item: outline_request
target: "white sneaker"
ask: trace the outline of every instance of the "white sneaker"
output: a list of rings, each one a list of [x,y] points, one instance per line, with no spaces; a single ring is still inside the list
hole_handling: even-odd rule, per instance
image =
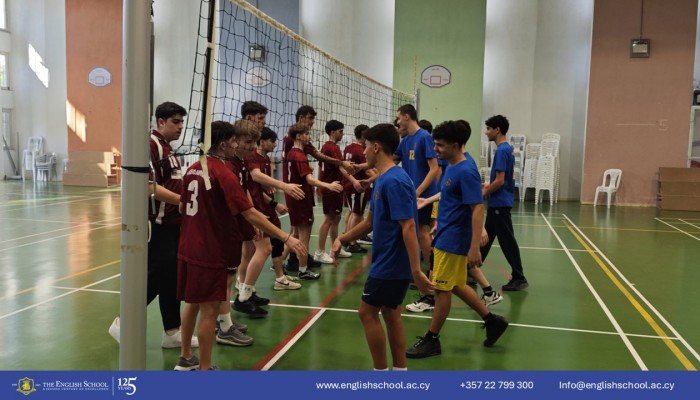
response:
[[[294,290],[299,289],[302,287],[299,283],[291,281],[283,277],[282,280],[275,279],[274,285],[273,288],[275,290]]]
[[[338,253],[338,257],[341,258],[348,258],[352,256],[352,253],[349,252],[345,250],[341,247],[341,248]]]
[[[314,253],[314,255],[313,259],[318,262],[325,264],[333,264],[333,258],[324,251],[318,250]]]
[[[481,298],[485,305],[488,306],[495,304],[503,300],[503,297],[497,292],[495,291],[494,290],[490,296],[482,295]]]
[[[118,315],[113,321],[111,325],[108,330],[109,334],[112,336],[117,343],[120,343],[120,318]]]
[[[297,281],[299,280],[298,277],[293,276],[289,275],[284,275],[284,279],[285,278],[290,281]]]
[[[406,310],[412,312],[421,312],[430,311],[434,309],[434,297],[431,295],[423,295],[418,300],[413,303],[406,305]]]
[[[181,347],[182,343],[181,335],[181,331],[179,328],[176,332],[169,336],[166,332],[163,332],[162,337],[162,342],[161,344],[162,348],[176,348]],[[199,346],[198,339],[196,336],[193,336],[191,340],[191,347],[195,348]]]

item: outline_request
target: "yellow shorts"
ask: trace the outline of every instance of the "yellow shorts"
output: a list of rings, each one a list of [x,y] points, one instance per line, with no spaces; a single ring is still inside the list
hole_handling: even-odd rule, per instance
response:
[[[434,260],[433,263],[432,280],[437,290],[444,291],[450,291],[456,286],[462,284],[466,284],[467,274],[467,256],[458,255],[442,251],[438,249],[433,249]]]
[[[431,214],[431,219],[437,219],[438,209],[438,205],[439,201],[434,203],[433,204]]]

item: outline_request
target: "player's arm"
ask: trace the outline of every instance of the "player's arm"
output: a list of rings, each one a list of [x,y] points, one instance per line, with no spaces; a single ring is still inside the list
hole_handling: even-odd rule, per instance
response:
[[[149,195],[153,196],[156,200],[170,204],[179,205],[180,201],[180,195],[176,193],[171,191],[163,186],[161,186],[154,182],[150,182],[148,186],[149,190]]]
[[[480,267],[482,264],[482,260],[480,251],[483,229],[484,229],[483,220],[483,204],[474,204],[470,205],[472,214],[472,234],[469,251],[468,252],[468,266],[475,267]]]
[[[438,166],[437,159],[433,158],[431,159],[427,159],[429,167],[429,171],[423,181],[416,189],[416,196],[419,197],[429,186],[433,182],[437,179],[440,169]]]
[[[355,171],[353,164],[348,161],[342,160],[337,159],[329,156],[319,151],[314,147],[310,154],[319,161],[334,165],[340,166],[344,168],[349,172],[354,173]]]
[[[278,214],[282,215],[288,213],[288,209],[285,204],[281,204],[276,201],[266,193],[263,193],[263,201],[273,207]]]
[[[416,285],[421,292],[422,293],[432,293],[434,289],[434,285],[420,269],[420,264],[419,245],[416,231],[415,220],[412,218],[398,221],[401,226],[403,240],[408,254],[411,271]]]
[[[370,210],[367,217],[353,228],[336,238],[331,247],[331,255],[334,259],[334,263],[337,263],[338,257],[338,253],[343,245],[344,245],[362,237],[372,231],[373,227],[373,212]]]
[[[304,178],[311,186],[324,188],[339,193],[343,191],[342,184],[341,186],[337,180],[331,183],[324,182],[317,179],[310,173],[306,175],[305,174]]]
[[[241,213],[243,216],[250,224],[266,233],[272,237],[280,240],[298,255],[303,255],[307,254],[307,249],[302,242],[283,231],[270,222],[266,216],[253,207],[251,207]]]
[[[421,209],[428,205],[440,200],[441,195],[440,191],[434,195],[428,198],[420,198],[420,196],[417,200],[418,209]]]
[[[301,188],[301,185],[289,183],[285,183],[273,178],[262,172],[259,168],[255,168],[250,171],[251,176],[254,181],[262,185],[282,190],[285,193],[297,200],[302,200],[305,196],[304,192]]]
[[[487,197],[489,195],[493,193],[500,188],[504,184],[505,180],[505,171],[496,171],[496,175],[494,181],[490,182],[490,184],[484,186],[482,191],[483,197]]]

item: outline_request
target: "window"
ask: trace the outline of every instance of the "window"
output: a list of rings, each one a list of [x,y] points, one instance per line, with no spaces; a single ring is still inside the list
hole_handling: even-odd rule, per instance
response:
[[[0,0],[0,29],[6,30],[7,29],[6,10],[6,0]]]
[[[0,53],[0,89],[9,89],[8,63],[8,55],[4,53]]]

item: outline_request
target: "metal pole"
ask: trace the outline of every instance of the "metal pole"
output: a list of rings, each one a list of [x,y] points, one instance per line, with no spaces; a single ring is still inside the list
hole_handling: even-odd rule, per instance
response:
[[[120,300],[120,352],[119,369],[124,370],[143,370],[146,366],[146,295],[148,222],[147,218],[149,141],[150,117],[150,42],[152,26],[150,20],[151,0],[124,0],[123,17],[123,95],[122,108],[123,112],[122,125],[122,193],[121,208],[122,212]]]

